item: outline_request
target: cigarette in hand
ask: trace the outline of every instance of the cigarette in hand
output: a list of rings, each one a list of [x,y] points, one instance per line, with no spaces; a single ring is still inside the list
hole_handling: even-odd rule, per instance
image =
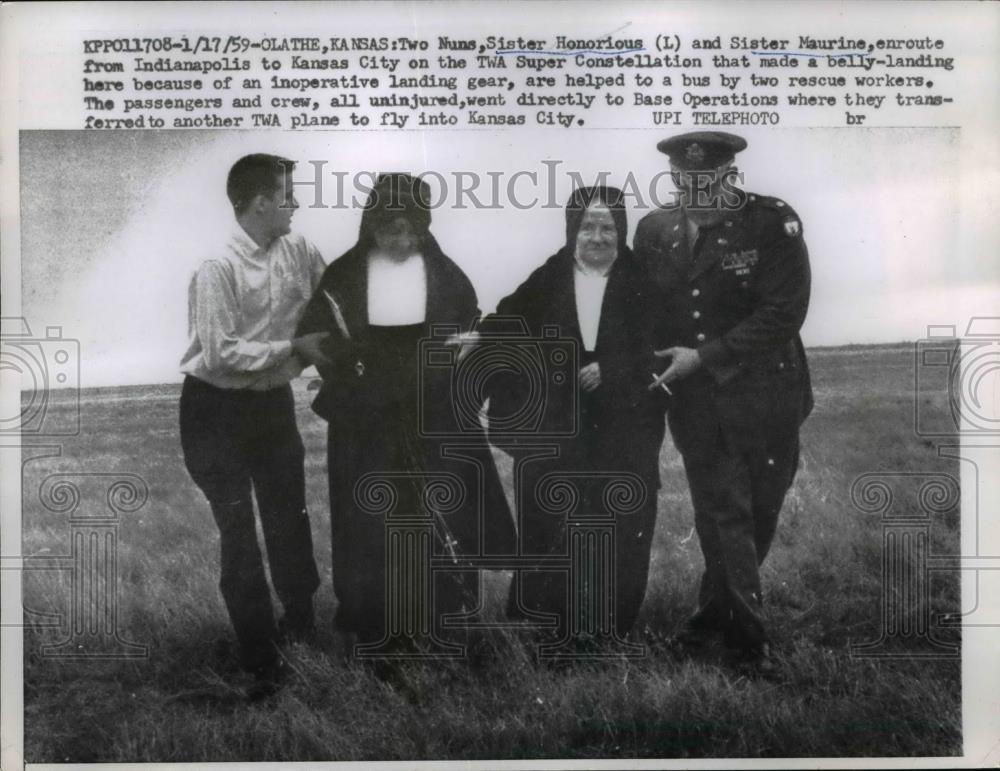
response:
[[[657,385],[668,395],[672,396],[673,394],[671,390],[667,386],[664,382],[657,383],[657,377],[654,373],[652,376],[653,383]]]

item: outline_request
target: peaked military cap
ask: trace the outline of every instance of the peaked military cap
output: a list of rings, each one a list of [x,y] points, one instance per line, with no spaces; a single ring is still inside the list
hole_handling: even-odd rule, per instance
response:
[[[747,142],[741,137],[730,133],[714,131],[696,131],[673,136],[661,141],[657,145],[657,149],[669,156],[671,163],[685,170],[699,170],[714,169],[733,159],[735,154],[746,148]]]

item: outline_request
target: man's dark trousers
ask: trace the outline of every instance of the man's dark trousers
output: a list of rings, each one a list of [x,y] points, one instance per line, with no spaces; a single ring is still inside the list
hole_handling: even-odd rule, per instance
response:
[[[695,512],[695,523],[705,563],[699,591],[699,609],[693,621],[696,626],[725,630],[728,643],[737,648],[755,650],[768,639],[760,617],[763,600],[759,571],[773,540],[784,498],[796,474],[799,458],[799,436],[796,428],[773,438],[767,448],[744,448],[736,446],[719,432],[713,451],[685,456],[684,463]]]
[[[251,488],[255,492],[274,587],[289,619],[311,613],[312,596],[320,582],[314,559],[310,524],[305,506],[304,449],[295,420],[294,403],[290,385],[264,391],[218,388],[188,375],[183,385],[180,410],[181,441],[187,470],[207,498],[220,532],[221,558],[220,588],[240,645],[243,667],[252,670],[267,666],[275,660],[277,632],[266,575],[256,533]]]

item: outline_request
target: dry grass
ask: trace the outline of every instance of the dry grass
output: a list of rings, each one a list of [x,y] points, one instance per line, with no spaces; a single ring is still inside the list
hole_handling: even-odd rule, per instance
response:
[[[375,678],[365,667],[343,664],[333,655],[329,523],[326,513],[324,427],[308,410],[308,394],[298,393],[300,423],[307,446],[308,497],[323,585],[317,597],[321,635],[316,647],[295,646],[287,653],[295,672],[287,688],[269,700],[250,704],[240,694],[246,682],[232,665],[228,623],[217,588],[217,535],[206,505],[183,468],[177,439],[177,387],[104,390],[84,393],[83,435],[68,442],[60,458],[35,461],[25,468],[24,555],[70,553],[67,516],[46,511],[38,500],[38,484],[52,472],[138,473],[149,484],[149,503],[124,517],[119,528],[120,628],[124,638],[150,646],[148,658],[131,661],[63,661],[39,655],[41,643],[66,638],[67,628],[41,629],[30,614],[25,635],[25,743],[28,762],[99,761],[187,761],[786,756],[949,755],[961,750],[960,668],[958,660],[871,660],[851,657],[848,645],[877,637],[881,591],[882,523],[852,506],[849,490],[862,472],[901,470],[956,473],[956,462],[937,457],[935,445],[913,435],[912,349],[875,348],[813,352],[817,409],[805,428],[802,470],[785,506],[775,546],[763,572],[769,617],[778,641],[779,676],[768,680],[739,677],[714,659],[680,660],[667,655],[554,668],[537,664],[514,632],[492,634],[495,656],[475,669],[459,663],[412,665],[405,674],[411,698]],[[670,632],[688,613],[701,560],[679,459],[668,442],[661,459],[664,483],[648,593],[638,627],[650,638]],[[24,575],[26,609],[67,614],[71,575],[64,571],[30,571]],[[932,521],[934,553],[958,553],[958,515],[948,513]],[[946,576],[931,585],[930,605],[935,612],[958,610],[958,581]],[[499,613],[507,575],[491,572],[486,582],[491,612]],[[944,409],[944,393],[928,395],[928,408]]]

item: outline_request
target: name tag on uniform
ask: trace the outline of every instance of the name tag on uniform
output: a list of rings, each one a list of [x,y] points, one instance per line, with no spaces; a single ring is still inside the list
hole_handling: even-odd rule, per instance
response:
[[[758,253],[756,249],[751,249],[735,253],[728,254],[723,257],[721,261],[721,269],[727,271],[734,271],[736,275],[746,275],[750,273],[750,269],[758,263]]]

